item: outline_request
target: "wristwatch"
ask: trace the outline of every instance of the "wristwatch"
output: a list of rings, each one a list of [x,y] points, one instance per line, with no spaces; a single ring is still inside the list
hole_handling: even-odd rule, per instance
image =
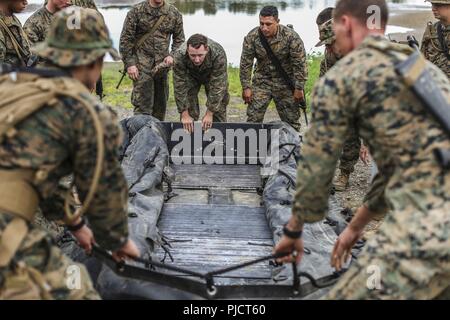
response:
[[[297,239],[301,237],[302,235],[302,230],[298,231],[292,231],[288,229],[287,230],[286,223],[283,227],[283,234],[289,238],[293,239]]]

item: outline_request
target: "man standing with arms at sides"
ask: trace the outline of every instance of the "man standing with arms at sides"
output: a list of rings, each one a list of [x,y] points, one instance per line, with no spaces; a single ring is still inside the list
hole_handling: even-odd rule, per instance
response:
[[[20,22],[15,14],[20,13],[25,9],[28,4],[26,0],[5,0],[0,3],[0,64],[8,64],[12,66],[26,66],[31,55],[29,42]]]
[[[439,21],[433,24],[433,23],[429,21],[422,39],[421,51],[427,59],[436,65],[450,78],[450,0],[425,0],[432,3],[432,10],[435,17]]]
[[[351,248],[361,236],[364,228],[374,216],[388,212],[385,220],[376,234],[368,240],[362,252],[326,297],[330,299],[431,299],[447,294],[450,281],[450,172],[448,166],[437,154],[450,153],[450,139],[441,121],[428,110],[434,106],[422,97],[417,85],[417,76],[431,76],[435,81],[429,88],[434,96],[445,102],[450,100],[450,82],[443,72],[407,46],[390,42],[384,35],[388,19],[388,9],[385,0],[339,0],[333,14],[333,26],[336,37],[336,45],[344,56],[316,85],[312,94],[313,123],[306,135],[298,168],[297,187],[291,218],[284,229],[284,234],[274,251],[296,253],[279,260],[300,262],[303,252],[302,230],[304,224],[321,221],[328,213],[328,193],[340,151],[350,128],[356,129],[367,144],[379,171],[363,204],[345,230],[339,235],[331,256],[331,265],[339,271],[351,255]],[[381,10],[376,26],[367,24],[373,5]],[[406,59],[413,59],[413,68],[400,72]]]
[[[182,45],[174,54],[174,63],[173,75],[175,98],[184,128],[189,132],[193,132],[193,121],[197,121],[200,113],[198,96],[201,85],[204,85],[207,97],[206,106],[207,110],[202,120],[202,126],[204,130],[208,130],[212,125],[213,122],[226,122],[226,108],[229,102],[230,98],[228,91],[227,59],[226,54],[222,46],[216,42],[200,34],[195,34],[188,39],[187,43]]]
[[[274,100],[280,119],[289,124],[299,132],[300,124],[299,120],[301,112],[300,104],[304,99],[304,88],[307,78],[307,66],[306,55],[303,43],[299,35],[291,28],[279,24],[278,11],[275,6],[266,6],[261,10],[259,18],[261,26],[251,30],[244,40],[240,64],[240,79],[243,90],[243,99],[247,106],[247,122],[262,123],[267,108],[272,99]],[[257,62],[252,77],[254,58]]]
[[[173,66],[173,58],[169,51],[170,42],[172,36],[172,52],[179,48],[185,40],[184,36],[182,15],[174,6],[163,0],[146,0],[136,5],[129,11],[125,20],[120,39],[120,50],[126,71],[133,82],[132,102],[135,114],[146,114],[151,115],[160,120],[164,120],[165,116],[169,91],[167,72],[153,78],[151,71],[153,67],[164,61],[167,66]]]

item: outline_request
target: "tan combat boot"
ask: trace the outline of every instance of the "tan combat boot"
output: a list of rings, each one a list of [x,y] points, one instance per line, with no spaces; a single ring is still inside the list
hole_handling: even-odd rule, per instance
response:
[[[341,171],[338,177],[334,183],[334,185],[335,191],[341,192],[339,191],[344,191],[348,188],[349,184],[349,174]]]

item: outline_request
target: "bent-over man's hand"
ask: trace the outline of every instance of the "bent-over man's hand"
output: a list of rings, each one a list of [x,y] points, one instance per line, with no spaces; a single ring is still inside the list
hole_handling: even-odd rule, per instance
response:
[[[202,120],[202,127],[204,131],[206,131],[210,129],[212,125],[213,121],[213,112],[207,110]]]
[[[193,119],[190,115],[188,110],[186,110],[181,113],[181,121],[183,125],[184,130],[185,130],[190,133],[192,133],[194,130]]]

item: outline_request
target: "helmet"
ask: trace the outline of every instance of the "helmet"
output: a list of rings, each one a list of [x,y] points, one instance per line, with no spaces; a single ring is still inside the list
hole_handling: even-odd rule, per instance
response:
[[[330,19],[319,26],[319,37],[320,41],[316,44],[316,47],[319,47],[323,45],[331,45],[335,40],[335,35],[332,28],[332,19]]]

